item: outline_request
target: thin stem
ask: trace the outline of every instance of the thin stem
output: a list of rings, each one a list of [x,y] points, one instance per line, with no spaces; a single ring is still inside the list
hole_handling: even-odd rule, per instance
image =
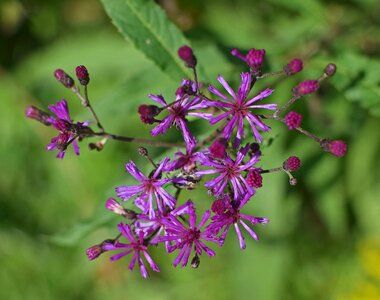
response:
[[[285,105],[279,108],[275,111],[273,115],[276,120],[278,118],[280,113],[285,110],[290,106],[298,99],[301,97],[297,95],[298,96],[293,96]]]
[[[307,136],[311,138],[318,143],[320,143],[323,139],[302,128],[303,127],[296,127],[295,130],[296,130]],[[274,119],[283,123],[285,123],[285,120],[282,118],[274,114],[272,115],[260,115],[261,118],[268,119]]]
[[[260,171],[260,174],[270,173],[273,172],[284,171],[283,167],[276,167],[278,168],[274,168]]]
[[[104,137],[108,139],[116,140],[124,142],[133,142],[139,144],[143,144],[160,147],[173,148],[185,148],[185,145],[181,144],[163,142],[154,140],[143,139],[139,138],[135,138],[117,135],[104,132],[95,132],[87,134],[87,136],[99,136]]]
[[[285,75],[285,72],[283,71],[278,71],[276,72],[270,72],[263,74],[262,75],[257,77],[257,79],[260,79],[265,78],[271,76],[276,76]]]
[[[194,76],[194,81],[196,86],[196,90],[197,94],[199,92],[198,87],[198,81],[196,67],[194,67],[192,68]]]
[[[91,105],[89,100],[87,86],[84,86],[84,89],[85,97],[84,97],[80,94],[79,89],[77,86],[73,86],[71,90],[74,92],[81,101],[83,106],[89,109],[94,118],[99,129],[103,132],[105,131],[103,126],[102,126],[96,113]]]
[[[296,127],[295,129],[300,132],[316,141],[318,143],[320,143],[322,140],[322,138],[320,138],[306,130],[300,127]]]

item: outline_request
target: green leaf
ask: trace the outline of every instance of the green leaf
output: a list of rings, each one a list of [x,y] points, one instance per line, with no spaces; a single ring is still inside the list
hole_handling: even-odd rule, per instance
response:
[[[112,214],[104,214],[103,216],[95,215],[90,221],[77,224],[71,228],[64,232],[47,237],[48,241],[61,246],[74,246],[80,241],[85,238],[91,233],[97,229],[106,225],[110,223],[115,216]]]
[[[165,72],[175,80],[183,77],[187,77],[191,74],[189,69],[187,69],[177,55],[177,49],[182,46],[189,43],[177,27],[172,24],[160,7],[156,5],[153,1],[141,0],[101,0],[107,13],[122,35],[149,58],[153,61]]]

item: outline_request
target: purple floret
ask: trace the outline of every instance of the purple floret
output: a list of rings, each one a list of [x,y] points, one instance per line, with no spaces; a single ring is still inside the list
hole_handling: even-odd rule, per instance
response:
[[[248,122],[251,128],[256,141],[261,142],[262,138],[258,130],[269,131],[270,127],[266,125],[261,121],[259,116],[253,114],[251,109],[265,108],[263,109],[276,110],[277,108],[277,104],[264,104],[258,105],[254,103],[271,95],[273,91],[268,88],[261,92],[256,96],[250,99],[246,99],[250,90],[251,77],[251,73],[242,73],[241,76],[242,81],[237,93],[236,94],[222,76],[218,76],[218,80],[230,95],[230,97],[227,97],[214,87],[210,85],[208,90],[223,100],[215,101],[207,101],[207,105],[223,109],[223,113],[216,117],[210,118],[210,124],[214,124],[224,120],[228,121],[223,131],[224,138],[228,140],[230,139],[234,129],[237,128],[237,132],[234,144],[236,148],[240,145],[242,139],[245,135],[244,130],[244,119]]]

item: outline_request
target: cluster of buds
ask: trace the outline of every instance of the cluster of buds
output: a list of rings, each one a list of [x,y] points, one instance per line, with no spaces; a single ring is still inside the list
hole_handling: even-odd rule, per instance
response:
[[[75,93],[92,114],[98,127],[98,133],[89,127],[89,122],[75,123],[70,118],[66,99],[48,107],[56,118],[32,106],[27,109],[26,115],[46,125],[51,125],[60,132],[47,148],[60,150],[58,157],[62,158],[68,145],[72,143],[77,154],[77,141],[90,137],[101,137],[100,141],[90,144],[91,149],[102,149],[108,139],[147,145],[177,148],[177,152],[158,161],[150,157],[148,149],[140,146],[137,151],[153,166],[150,172],[144,174],[132,160],[125,164],[125,171],[137,181],[135,185],[117,186],[114,191],[119,199],[109,198],[104,207],[121,218],[116,238],[105,240],[87,250],[88,259],[93,260],[103,253],[116,251],[110,260],[116,260],[129,255],[131,259],[128,269],[132,270],[137,262],[143,278],[148,277],[146,262],[155,273],[161,271],[149,253],[151,247],[162,243],[167,253],[177,252],[173,265],[198,267],[203,253],[210,257],[216,256],[212,244],[223,246],[228,230],[235,230],[240,249],[246,249],[245,235],[258,240],[254,227],[270,222],[268,218],[248,215],[244,213],[246,206],[251,204],[258,188],[263,188],[263,175],[272,172],[282,172],[288,174],[290,185],[296,185],[297,181],[292,175],[302,164],[297,156],[288,157],[280,167],[265,168],[260,164],[261,154],[260,143],[264,140],[263,135],[271,130],[267,122],[274,121],[284,123],[288,129],[297,131],[313,139],[325,150],[338,157],[344,156],[347,149],[344,141],[319,138],[301,127],[302,115],[292,110],[282,118],[281,114],[300,98],[317,91],[322,81],[335,73],[337,67],[330,63],[318,80],[306,80],[293,87],[291,99],[281,106],[276,103],[261,103],[272,98],[274,90],[270,88],[260,91],[252,92],[257,81],[269,76],[292,76],[303,70],[303,62],[298,58],[293,59],[278,72],[263,73],[265,50],[250,49],[244,57],[236,48],[231,51],[232,55],[246,62],[249,70],[241,73],[241,84],[235,91],[220,74],[217,79],[226,92],[221,91],[218,86],[209,85],[208,90],[213,96],[208,98],[202,90],[203,84],[197,80],[197,59],[190,46],[183,46],[177,52],[187,68],[193,69],[194,79],[183,79],[170,102],[161,95],[148,95],[157,104],[141,104],[138,109],[142,123],[155,126],[150,130],[153,137],[164,134],[174,125],[181,133],[184,144],[173,144],[106,133],[90,103],[87,93],[89,74],[84,66],[77,67],[76,74],[80,84],[84,87],[84,95],[81,94],[73,79],[60,68],[54,74],[57,80]],[[180,195],[183,189],[191,190],[202,184],[209,190],[202,201],[208,202],[210,208],[198,217],[193,200],[181,203]],[[209,127],[218,124],[209,136],[201,140],[190,130],[188,117],[201,118]],[[121,202],[133,202],[133,208],[125,208]]]

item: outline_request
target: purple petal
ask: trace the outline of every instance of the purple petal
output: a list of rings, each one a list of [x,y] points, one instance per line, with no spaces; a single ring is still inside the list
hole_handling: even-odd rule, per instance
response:
[[[227,101],[233,103],[233,101],[224,95],[217,89],[211,85],[210,84],[208,88],[210,92]]]
[[[235,92],[233,90],[229,85],[225,79],[220,75],[218,75],[217,79],[226,90],[232,97],[232,98],[236,100],[237,98]]]
[[[237,234],[239,241],[240,249],[244,250],[246,247],[245,243],[244,238],[241,233],[240,229],[237,223],[234,223],[235,230]]]
[[[246,105],[250,105],[250,104],[260,100],[269,96],[273,93],[273,90],[268,88],[266,89],[258,94],[258,95],[251,99],[246,102]]]
[[[244,101],[248,94],[250,89],[251,76],[250,73],[241,73],[241,77],[242,81],[238,91],[238,99],[240,102]]]
[[[54,104],[48,106],[49,110],[55,114],[59,119],[62,119],[71,122],[67,101],[64,99],[61,100],[61,101]]]
[[[131,159],[130,163],[128,163],[125,165],[126,171],[132,175],[135,179],[141,182],[142,182],[147,179],[148,179],[137,167],[133,161]]]
[[[164,134],[168,128],[169,129],[172,126],[175,118],[172,114],[170,114],[161,121],[156,127],[151,130],[151,134],[152,136],[156,136],[160,134]]]
[[[163,96],[161,95],[157,95],[149,94],[148,97],[160,104],[164,106],[168,105],[167,104]]]

